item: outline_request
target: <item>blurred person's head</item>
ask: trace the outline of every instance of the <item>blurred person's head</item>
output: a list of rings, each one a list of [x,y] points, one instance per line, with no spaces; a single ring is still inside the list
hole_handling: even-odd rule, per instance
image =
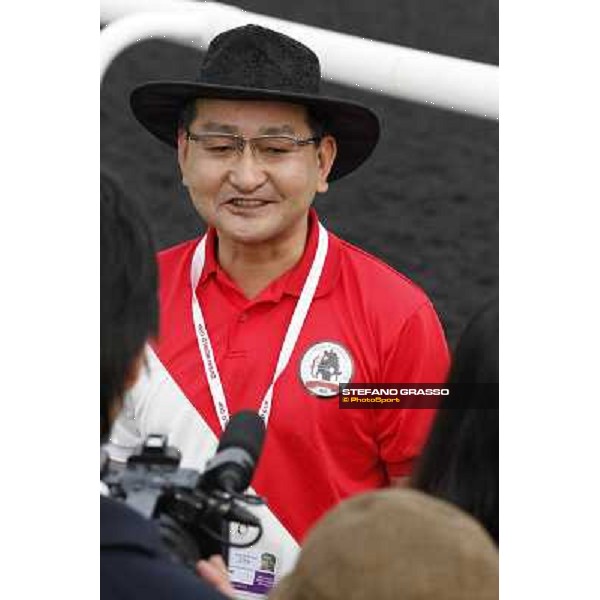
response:
[[[134,203],[125,195],[113,178],[101,171],[101,336],[100,427],[101,439],[106,436],[121,407],[123,395],[136,380],[144,361],[144,348],[147,340],[158,332],[157,268],[154,255],[154,247],[148,226]]]
[[[499,307],[497,299],[484,307],[469,323],[460,339],[454,354],[448,380],[449,384],[459,384],[450,395],[443,399],[431,431],[412,479],[412,487],[457,505],[480,521],[498,544],[499,538],[499,415],[498,407],[499,357]]]
[[[499,380],[499,303],[497,297],[480,309],[467,325],[460,338],[453,356],[451,368],[448,379],[450,383],[498,384]],[[473,385],[472,390],[477,391],[478,387]]]
[[[274,589],[268,600],[494,600],[498,598],[498,553],[493,541],[474,519],[450,504],[410,489],[388,489],[359,495],[343,502],[330,512],[311,530],[304,543],[296,567]]]

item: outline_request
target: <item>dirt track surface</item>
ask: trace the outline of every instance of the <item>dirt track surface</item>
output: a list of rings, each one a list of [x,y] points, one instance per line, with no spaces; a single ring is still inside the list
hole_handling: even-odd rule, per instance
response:
[[[326,228],[386,261],[421,286],[436,305],[451,345],[477,307],[496,293],[498,272],[498,123],[479,119],[325,83],[324,94],[357,100],[376,110],[382,122],[382,138],[372,158],[354,173],[331,185],[329,193],[318,198],[315,205]],[[118,57],[107,72],[101,91],[101,161],[119,176],[127,191],[145,207],[160,249],[200,234],[204,228],[192,208],[181,185],[174,152],[140,128],[128,108],[129,91],[138,84],[155,79],[194,79],[202,54],[168,42],[141,42]],[[247,10],[369,38],[493,64],[498,64],[498,9],[496,0],[379,0],[367,3],[362,0],[306,0],[296,3],[259,0],[228,2]]]

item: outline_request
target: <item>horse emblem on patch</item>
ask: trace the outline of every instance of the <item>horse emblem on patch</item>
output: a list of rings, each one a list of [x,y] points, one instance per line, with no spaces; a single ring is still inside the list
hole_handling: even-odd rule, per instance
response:
[[[322,397],[332,397],[339,393],[340,384],[346,384],[350,382],[353,371],[353,364],[351,356],[344,346],[335,342],[319,342],[308,349],[304,354],[300,362],[300,378],[304,386],[311,394]]]

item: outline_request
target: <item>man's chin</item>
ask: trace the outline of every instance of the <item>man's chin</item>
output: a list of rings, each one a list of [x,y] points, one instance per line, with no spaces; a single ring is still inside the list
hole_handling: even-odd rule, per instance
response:
[[[220,238],[225,238],[240,244],[257,245],[257,244],[268,243],[272,240],[277,239],[281,234],[280,228],[277,227],[278,223],[274,223],[272,218],[261,218],[258,216],[251,218],[238,217],[233,215],[228,218],[219,220],[215,226]]]
[[[249,246],[257,246],[263,244],[270,244],[275,238],[277,232],[267,232],[254,231],[250,232],[244,231],[233,231],[231,232],[220,232],[220,237],[224,235],[233,242]]]

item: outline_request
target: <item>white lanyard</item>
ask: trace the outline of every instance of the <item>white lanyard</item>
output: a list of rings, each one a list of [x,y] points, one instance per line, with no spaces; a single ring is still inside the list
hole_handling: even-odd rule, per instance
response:
[[[272,381],[264,396],[259,410],[259,414],[267,425],[272,403],[273,389],[278,378],[287,365],[298,338],[315,293],[323,268],[328,248],[328,234],[324,227],[318,222],[318,243],[315,256],[290,322],[282,345]],[[199,348],[216,412],[223,431],[229,419],[229,412],[214,354],[202,311],[196,295],[196,288],[203,270],[205,259],[206,234],[198,244],[195,250],[191,265],[190,272],[193,320]]]

